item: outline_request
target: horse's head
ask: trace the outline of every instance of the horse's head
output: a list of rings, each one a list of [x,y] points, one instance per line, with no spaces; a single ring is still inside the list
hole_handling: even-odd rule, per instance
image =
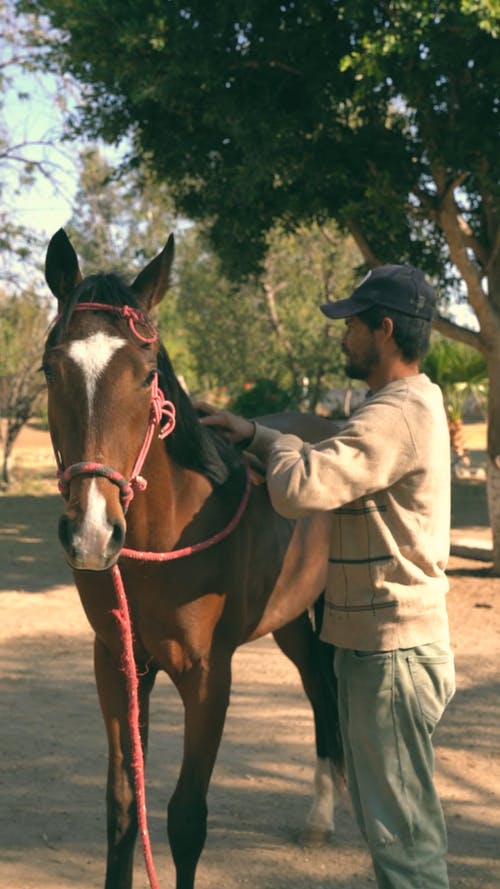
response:
[[[104,570],[115,563],[125,539],[125,513],[133,493],[133,484],[141,484],[139,459],[147,442],[153,416],[161,427],[163,400],[157,389],[158,359],[160,344],[157,333],[149,318],[149,310],[161,300],[167,288],[174,250],[173,235],[163,250],[141,273],[129,289],[114,275],[93,275],[83,280],[75,251],[63,230],[59,230],[50,241],[46,259],[46,281],[58,301],[58,316],[46,342],[43,365],[48,387],[48,415],[50,431],[61,478],[61,489],[67,501],[66,511],[60,519],[59,535],[71,567],[87,570]]]

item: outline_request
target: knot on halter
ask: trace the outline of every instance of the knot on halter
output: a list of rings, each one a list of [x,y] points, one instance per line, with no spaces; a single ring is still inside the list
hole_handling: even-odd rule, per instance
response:
[[[86,461],[74,464],[65,469],[59,468],[57,473],[58,477],[58,488],[65,500],[69,500],[70,486],[71,480],[77,476],[98,477],[105,478],[119,488],[121,501],[125,512],[134,495],[132,487],[132,479],[130,482],[116,470],[109,466],[91,461]]]
[[[74,306],[74,311],[102,311],[114,313],[126,319],[130,330],[137,340],[145,344],[150,344],[158,340],[158,334],[153,324],[144,312],[129,305],[119,306],[115,306],[104,303],[96,302],[81,302]],[[136,328],[135,324],[141,324],[152,333],[150,336],[143,336]],[[61,319],[62,315],[58,314],[56,318],[56,325]]]
[[[158,375],[156,372],[151,384],[151,398],[150,423],[156,426],[160,426],[159,438],[164,439],[174,430],[176,421],[176,412],[174,404],[170,401],[166,399],[162,391],[158,385]]]
[[[158,334],[149,320],[144,313],[140,310],[128,305],[126,305],[120,308],[119,313],[128,321],[129,327],[134,336],[141,342],[147,344],[155,342],[158,338]],[[146,337],[139,333],[135,325],[137,323],[142,324],[153,331],[153,336]]]
[[[140,475],[137,475],[133,480],[134,487],[139,491],[145,491],[148,485],[147,479]]]
[[[129,488],[126,496],[122,496],[123,507],[126,512],[136,490],[142,491],[146,490],[148,482],[140,473],[150,447],[155,427],[160,426],[158,437],[162,440],[169,435],[175,427],[176,419],[175,407],[171,401],[167,400],[158,385],[158,373],[155,371],[151,384],[151,397],[149,425],[144,442],[132,471]]]

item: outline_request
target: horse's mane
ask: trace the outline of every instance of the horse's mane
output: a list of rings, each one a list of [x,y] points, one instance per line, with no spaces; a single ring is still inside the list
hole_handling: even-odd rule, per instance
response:
[[[159,385],[166,397],[174,404],[176,411],[176,423],[174,431],[165,439],[165,447],[172,460],[180,466],[200,472],[217,485],[224,484],[232,470],[242,465],[241,453],[210,428],[202,425],[194,408],[176,376],[166,349],[160,340],[158,359]],[[94,302],[119,307],[129,306],[144,311],[131,289],[125,285],[117,275],[100,273],[86,277],[76,289],[55,322],[48,336],[46,348],[51,348],[62,341],[76,306],[80,303]],[[126,325],[125,321],[116,316],[118,325]],[[155,327],[150,320],[151,330]]]

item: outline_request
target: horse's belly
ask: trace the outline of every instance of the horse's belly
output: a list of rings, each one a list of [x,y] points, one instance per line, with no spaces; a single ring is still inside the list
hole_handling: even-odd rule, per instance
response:
[[[329,513],[322,513],[297,521],[276,582],[268,598],[261,616],[257,624],[250,634],[249,639],[254,639],[278,629],[293,620],[312,605],[325,588],[327,572],[331,529],[331,518]]]

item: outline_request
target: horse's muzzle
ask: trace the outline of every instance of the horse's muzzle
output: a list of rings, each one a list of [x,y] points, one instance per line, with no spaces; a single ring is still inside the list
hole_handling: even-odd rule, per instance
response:
[[[69,565],[74,569],[100,571],[108,569],[116,563],[125,540],[126,525],[124,519],[117,519],[111,522],[107,521],[96,523],[85,518],[81,520],[73,519],[66,513],[61,516],[58,532],[61,543],[66,553]]]

